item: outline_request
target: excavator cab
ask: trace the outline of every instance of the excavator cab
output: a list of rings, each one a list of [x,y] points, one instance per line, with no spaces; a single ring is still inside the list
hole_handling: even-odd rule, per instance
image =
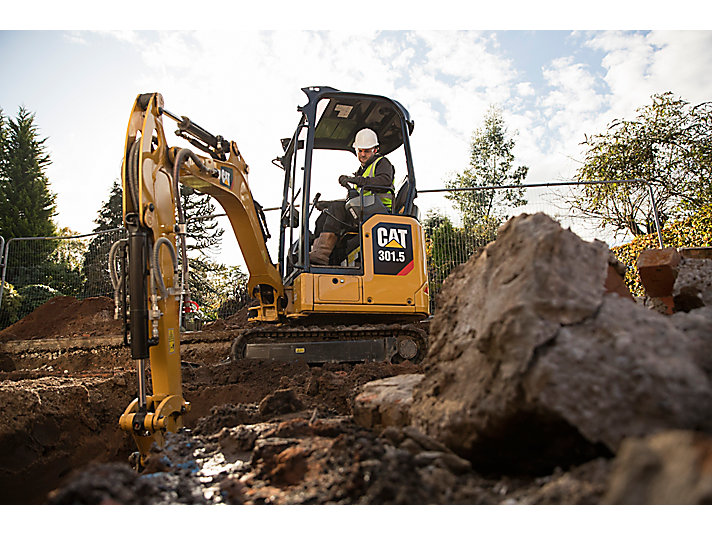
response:
[[[382,96],[339,91],[330,87],[309,87],[302,89],[308,98],[307,104],[298,108],[301,113],[300,121],[292,137],[283,140],[284,155],[274,161],[285,171],[279,251],[281,273],[286,285],[305,273],[350,275],[360,277],[368,274],[369,270],[365,264],[364,238],[369,239],[371,234],[363,231],[364,226],[373,216],[390,216],[389,220],[418,221],[418,210],[414,203],[417,194],[409,138],[415,126],[406,109],[396,101]],[[379,142],[379,154],[388,157],[395,168],[397,189],[384,190],[375,186],[364,186],[359,193],[354,188],[346,191],[338,185],[337,179],[340,174],[346,174],[358,167],[353,144],[356,133],[365,127],[376,132]],[[340,237],[327,266],[309,264],[309,253],[314,237],[315,221],[320,212],[314,208],[318,200],[326,197],[335,200],[339,198],[346,200],[347,220],[339,221],[346,230]],[[389,192],[394,200],[390,210],[383,205],[376,194]],[[402,258],[406,268],[405,258],[413,254],[386,254],[381,252],[382,257]],[[389,239],[390,249],[397,249],[400,244]],[[365,190],[375,194],[364,195]]]

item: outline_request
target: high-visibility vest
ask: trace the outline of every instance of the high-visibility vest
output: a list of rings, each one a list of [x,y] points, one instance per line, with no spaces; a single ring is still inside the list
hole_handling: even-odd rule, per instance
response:
[[[366,168],[361,176],[365,178],[373,178],[375,175],[375,169],[377,164],[384,156],[379,157],[372,163]],[[376,193],[376,195],[381,201],[388,210],[391,211],[392,201],[392,193],[387,192],[385,193]],[[375,193],[366,189],[363,194],[365,196],[374,194]],[[360,187],[358,190],[360,194]]]

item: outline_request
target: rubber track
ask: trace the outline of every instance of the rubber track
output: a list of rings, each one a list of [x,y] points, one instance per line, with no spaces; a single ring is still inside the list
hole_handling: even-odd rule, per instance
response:
[[[418,363],[424,359],[428,346],[428,337],[425,331],[413,325],[394,324],[396,325],[345,325],[324,327],[320,326],[278,326],[258,327],[244,332],[237,337],[233,343],[230,354],[232,359],[243,359],[246,344],[293,342],[341,341],[346,342],[355,340],[378,339],[389,337],[407,337],[411,339],[417,344],[418,352],[411,362]],[[399,363],[405,360],[397,354],[390,363]]]

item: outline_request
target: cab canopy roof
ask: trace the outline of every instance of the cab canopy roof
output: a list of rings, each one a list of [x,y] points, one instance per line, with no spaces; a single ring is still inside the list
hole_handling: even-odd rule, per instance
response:
[[[301,109],[311,121],[317,120],[314,135],[314,148],[319,149],[345,150],[354,153],[353,144],[357,132],[363,128],[369,128],[377,133],[380,148],[379,152],[385,155],[400,147],[404,142],[404,136],[412,133],[414,125],[407,111],[399,102],[382,96],[344,92],[328,87],[310,87],[301,89],[309,96],[309,103]],[[322,101],[327,101],[322,113],[318,114],[316,105]],[[323,105],[317,108],[320,112]]]

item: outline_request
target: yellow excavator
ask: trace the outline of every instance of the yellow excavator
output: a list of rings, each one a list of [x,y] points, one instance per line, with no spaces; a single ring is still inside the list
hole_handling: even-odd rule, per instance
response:
[[[248,182],[248,167],[235,142],[212,134],[188,118],[170,113],[159,92],[137,95],[127,129],[122,174],[124,223],[129,235],[110,253],[110,269],[115,283],[117,307],[124,319],[126,340],[138,370],[138,395],[120,418],[120,427],[133,435],[138,448],[131,461],[140,470],[154,441],[162,446],[166,432],[177,431],[191,405],[182,396],[180,345],[182,303],[189,301],[185,219],[178,187],[181,183],[215,198],[225,210],[249,271],[248,290],[254,305],[248,310],[252,328],[245,329],[232,344],[231,357],[282,360],[302,359],[315,364],[328,361],[421,361],[426,350],[427,336],[416,323],[430,314],[424,237],[414,202],[417,194],[409,138],[415,126],[406,109],[397,101],[381,96],[339,91],[329,87],[302,88],[309,102],[297,108],[301,118],[292,136],[281,140],[284,153],[272,161],[284,172],[277,262],[272,260],[266,244],[269,234],[263,209],[253,198]],[[406,174],[394,195],[390,209],[385,209],[374,189],[369,195],[369,185],[348,192],[349,219],[327,265],[311,265],[309,252],[314,239],[314,208],[319,209],[320,192],[310,201],[313,188],[312,176],[334,167],[333,155],[349,155],[353,164],[355,135],[365,127],[378,134],[380,154],[401,162]],[[197,150],[168,146],[163,123],[165,117],[177,123],[176,135],[188,141]],[[147,385],[147,360],[151,366],[151,393]]]

